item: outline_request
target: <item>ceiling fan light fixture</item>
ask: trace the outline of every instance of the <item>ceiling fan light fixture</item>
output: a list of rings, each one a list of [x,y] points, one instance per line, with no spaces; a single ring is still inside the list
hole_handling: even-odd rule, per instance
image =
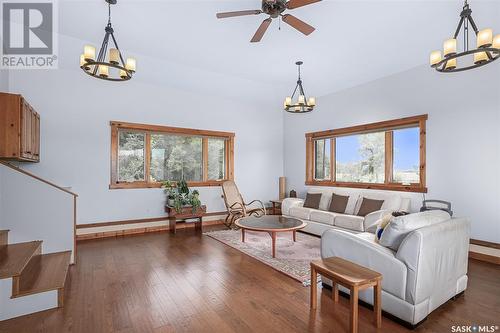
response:
[[[311,34],[316,29],[305,22],[304,22],[292,15],[283,13],[287,10],[290,10],[312,4],[322,0],[262,0],[261,9],[259,10],[247,10],[217,13],[215,14],[218,19],[251,15],[265,14],[269,16],[268,18],[264,20],[258,28],[250,42],[254,43],[256,42],[260,42],[272,21],[272,19],[278,18],[284,22],[305,35]]]
[[[473,69],[490,63],[500,58],[500,35],[493,36],[493,30],[489,28],[481,30],[478,29],[472,17],[472,12],[467,0],[465,0],[463,8],[460,14],[460,20],[453,37],[447,40],[443,44],[443,52],[441,57],[441,51],[433,51],[429,56],[430,66],[439,72],[446,73],[463,71]],[[476,49],[469,49],[469,37],[468,35],[471,28],[476,36]],[[461,44],[464,48],[462,52],[458,52],[457,47],[457,39],[463,29],[463,40]],[[473,55],[473,63],[470,65],[470,59],[463,59],[470,56]]]

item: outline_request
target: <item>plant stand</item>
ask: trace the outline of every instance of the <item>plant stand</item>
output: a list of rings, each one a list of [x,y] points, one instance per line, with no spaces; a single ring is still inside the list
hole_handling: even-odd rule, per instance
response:
[[[167,205],[165,207],[165,211],[168,215],[169,225],[169,229],[171,233],[176,234],[176,225],[177,221],[183,221],[191,219],[199,219],[195,224],[195,230],[202,232],[202,221],[203,217],[206,213],[206,207],[204,204],[193,212],[193,208],[190,206],[186,206],[182,208],[181,212],[179,212],[173,207]]]

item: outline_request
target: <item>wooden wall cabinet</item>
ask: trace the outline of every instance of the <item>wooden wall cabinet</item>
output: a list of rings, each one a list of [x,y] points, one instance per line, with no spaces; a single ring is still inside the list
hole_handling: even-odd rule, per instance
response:
[[[40,158],[40,116],[26,100],[21,95],[4,93],[0,93],[0,159],[5,159],[26,162],[39,162]]]

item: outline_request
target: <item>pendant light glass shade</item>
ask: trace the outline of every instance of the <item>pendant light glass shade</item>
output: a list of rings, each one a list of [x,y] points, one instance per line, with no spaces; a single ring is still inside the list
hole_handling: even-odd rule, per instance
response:
[[[500,34],[499,34],[495,36],[493,40],[493,48],[500,49]]]
[[[478,48],[483,47],[488,47],[492,45],[493,39],[493,33],[492,29],[487,28],[489,29],[484,29],[478,32],[477,37],[477,46]]]
[[[445,57],[454,54],[456,54],[457,48],[457,40],[454,38],[453,38],[445,41],[443,47],[444,51],[443,53]]]
[[[85,45],[84,48],[84,59],[88,61],[94,61],[95,59],[96,51],[95,47],[94,47],[90,45]]]
[[[480,64],[484,62],[488,61],[488,57],[486,52],[479,52],[474,54],[474,63],[476,64]]]
[[[430,56],[430,61],[431,65],[434,65],[438,63],[442,60],[441,51],[437,50],[439,51],[433,51]]]

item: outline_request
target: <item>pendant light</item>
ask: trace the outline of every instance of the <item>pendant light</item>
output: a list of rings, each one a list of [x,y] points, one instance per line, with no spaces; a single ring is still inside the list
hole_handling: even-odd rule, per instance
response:
[[[465,0],[463,8],[460,14],[460,20],[458,26],[455,31],[453,38],[447,39],[443,44],[443,52],[439,51],[433,51],[430,55],[430,65],[439,72],[446,73],[463,71],[483,66],[497,60],[500,56],[500,34],[494,37],[492,29],[487,28],[482,30],[478,29],[475,22],[472,17],[472,12],[467,0]],[[471,27],[476,36],[476,48],[469,50],[469,30]],[[463,51],[458,53],[457,39],[463,27]]]
[[[295,63],[298,67],[298,78],[296,86],[291,96],[286,97],[284,103],[284,110],[291,113],[305,113],[313,111],[313,110],[316,105],[316,98],[312,97],[307,98],[304,91],[302,84],[301,74],[300,67],[303,63],[302,61],[298,61]],[[297,100],[293,101],[295,96],[297,92]]]
[[[96,58],[96,48],[91,45],[86,45],[84,48],[84,52],[80,57],[80,68],[87,74],[96,78],[112,81],[126,81],[131,79],[136,70],[136,60],[133,58],[127,58],[125,62],[114,35],[114,30],[111,23],[111,5],[117,4],[117,0],[105,0],[108,4],[108,22],[105,28],[105,35],[100,49]],[[114,47],[110,48],[108,53],[108,45],[110,41],[110,37]]]

